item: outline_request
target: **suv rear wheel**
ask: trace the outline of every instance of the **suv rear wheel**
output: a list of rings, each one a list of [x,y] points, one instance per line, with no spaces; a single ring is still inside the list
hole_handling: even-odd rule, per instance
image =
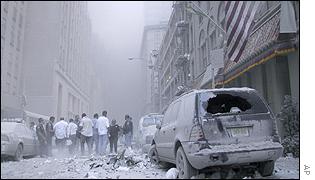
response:
[[[20,161],[22,159],[23,155],[22,156],[23,152],[23,148],[22,144],[19,144],[15,153],[14,160],[16,161]]]
[[[272,175],[274,168],[275,162],[273,161],[265,161],[267,162],[263,162],[259,163],[259,165],[258,170],[261,175],[262,177],[263,175],[263,177]]]
[[[188,160],[182,147],[179,147],[176,154],[176,167],[178,170],[179,171],[178,178],[185,179],[189,179],[193,176],[197,174],[197,170],[191,166],[191,165]]]

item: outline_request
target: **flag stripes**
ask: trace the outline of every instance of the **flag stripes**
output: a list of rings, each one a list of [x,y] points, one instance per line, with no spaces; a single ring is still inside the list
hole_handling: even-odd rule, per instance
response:
[[[232,61],[237,62],[245,48],[247,41],[247,39],[250,33],[249,32],[251,26],[253,22],[254,16],[258,8],[260,2],[252,1],[229,1],[225,3],[226,24],[227,40],[227,51],[226,51],[228,59]]]

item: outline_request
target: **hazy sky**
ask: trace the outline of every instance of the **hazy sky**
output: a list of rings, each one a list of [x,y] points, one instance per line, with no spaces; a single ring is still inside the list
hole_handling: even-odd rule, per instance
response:
[[[105,2],[99,1],[88,2],[89,11],[92,24],[92,31],[104,42],[106,51],[106,57],[103,58],[106,63],[104,70],[106,74],[106,79],[104,79],[106,95],[106,109],[110,118],[115,118],[121,125],[125,114],[130,114],[136,121],[143,114],[141,114],[144,98],[144,83],[141,78],[141,60],[135,61],[128,61],[128,57],[138,57],[139,55],[143,29],[143,2],[115,2],[107,1]]]

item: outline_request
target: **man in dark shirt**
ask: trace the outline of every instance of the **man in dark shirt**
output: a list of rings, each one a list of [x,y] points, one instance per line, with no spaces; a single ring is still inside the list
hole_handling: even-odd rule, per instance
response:
[[[113,151],[113,146],[114,148],[114,150],[117,155],[117,145],[118,137],[118,133],[120,130],[120,129],[119,125],[116,124],[116,120],[114,119],[113,119],[109,128],[108,129],[108,133],[110,144],[110,153],[114,152]]]
[[[131,120],[133,119],[128,115],[125,115],[125,120],[126,120],[124,124],[123,129],[125,137],[125,145],[127,148],[131,148],[131,144],[133,133],[133,124]]]
[[[80,117],[79,115],[75,115],[74,123],[76,124],[78,128],[77,129],[76,133],[76,137],[73,143],[74,143],[74,148],[76,152],[78,150],[81,138],[81,134],[80,131],[81,129],[79,127],[80,121]]]
[[[36,127],[36,133],[38,138],[39,144],[39,149],[40,157],[45,157],[47,145],[47,138],[44,126],[44,120],[41,118],[38,119],[39,124]]]
[[[52,156],[52,138],[54,135],[53,124],[55,119],[56,118],[52,116],[49,118],[49,122],[46,124],[47,140],[47,152],[48,156]]]

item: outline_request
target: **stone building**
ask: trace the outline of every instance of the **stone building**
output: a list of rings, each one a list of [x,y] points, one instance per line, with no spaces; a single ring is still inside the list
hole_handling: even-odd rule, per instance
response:
[[[173,5],[173,10],[169,22],[169,27],[163,40],[157,60],[156,66],[161,67],[159,79],[160,91],[160,112],[163,112],[174,98],[178,90],[183,87],[190,89],[194,89],[220,87],[243,87],[243,86],[255,88],[267,101],[276,114],[280,111],[285,95],[290,95],[299,100],[299,2],[293,1],[285,2],[288,4],[278,1],[261,1],[254,17],[254,22],[250,32],[246,46],[237,63],[229,61],[225,61],[224,51],[225,45],[224,41],[225,35],[209,18],[189,10],[190,2],[176,1]],[[225,5],[223,1],[193,1],[194,9],[200,9],[208,15],[216,24],[224,29],[225,23]],[[286,21],[292,21],[297,23],[297,31],[288,33],[284,29]],[[288,12],[285,6],[291,7],[292,12]],[[285,16],[285,14],[290,13],[290,16]]]
[[[299,66],[300,62],[299,55],[299,2],[293,1],[285,2],[275,1],[261,2],[258,11],[255,16],[255,22],[252,30],[249,36],[248,41],[243,52],[240,57],[240,60],[236,63],[232,62],[226,63],[224,75],[217,78],[216,83],[218,87],[222,87],[223,84],[226,87],[250,87],[256,89],[266,100],[275,114],[279,113],[283,104],[284,98],[287,94],[291,96],[299,103],[299,98],[300,94],[299,89]],[[289,20],[290,21],[296,22],[295,32],[288,32],[286,27],[287,18],[289,17],[294,18]],[[282,123],[278,122],[278,127],[280,127],[280,134],[283,135],[282,128]],[[285,6],[288,5],[292,8],[292,12],[288,12]],[[292,13],[288,17],[287,13]]]
[[[156,63],[153,65],[158,69],[159,79],[159,97],[158,101],[159,105],[159,111],[162,112],[165,110],[175,95],[179,86],[191,83],[191,76],[190,69],[188,61],[189,55],[189,49],[188,15],[185,9],[185,2],[174,2],[173,6],[173,10],[168,23],[168,29],[163,39],[162,44],[159,50]]]
[[[23,108],[25,104],[23,90],[23,75],[22,71],[23,63],[23,53],[24,49],[23,47],[24,39],[25,23],[27,2],[23,1],[1,1],[1,118],[14,117],[23,117]]]
[[[59,120],[60,117],[73,118],[75,114],[80,114],[83,112],[89,113],[89,108],[90,98],[89,94],[91,86],[90,83],[90,70],[88,56],[88,52],[90,44],[91,24],[88,16],[87,7],[87,2],[60,2],[37,2],[28,2],[24,46],[25,49],[24,54],[25,67],[24,72],[26,104],[25,110],[49,116],[54,115]]]

